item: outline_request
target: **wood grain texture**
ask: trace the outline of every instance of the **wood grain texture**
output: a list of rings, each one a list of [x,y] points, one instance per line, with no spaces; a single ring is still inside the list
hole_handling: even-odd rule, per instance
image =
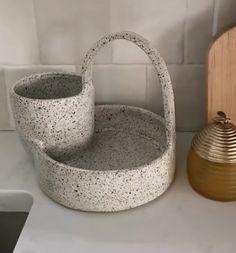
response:
[[[208,57],[208,67],[207,90],[207,117],[208,123],[214,117],[216,116],[217,111],[223,111],[231,118],[232,122],[236,124],[236,27],[233,27],[223,33],[214,41],[209,50]]]

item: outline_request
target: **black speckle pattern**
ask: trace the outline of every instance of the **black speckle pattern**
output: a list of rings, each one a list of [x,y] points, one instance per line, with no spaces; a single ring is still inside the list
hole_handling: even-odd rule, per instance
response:
[[[91,49],[87,52],[84,60],[82,66],[82,82],[85,83],[92,84],[92,66],[94,62],[94,58],[100,50],[105,45],[114,40],[121,39],[127,40],[132,42],[135,44],[145,52],[151,61],[154,67],[159,78],[163,96],[164,110],[165,122],[167,130],[167,138],[170,145],[174,145],[176,137],[175,126],[175,115],[174,96],[171,81],[167,67],[163,59],[160,54],[150,43],[150,42],[141,36],[133,32],[127,31],[122,31],[105,36],[95,43]]]
[[[27,85],[23,85],[22,91],[28,98],[16,94],[14,89],[12,93],[13,108],[18,130],[25,141],[36,137],[38,149],[34,149],[34,157],[39,176],[39,184],[44,193],[62,205],[75,209],[100,212],[112,212],[136,207],[155,199],[166,191],[174,178],[175,166],[175,115],[173,91],[168,71],[165,63],[156,49],[152,47],[146,39],[132,32],[125,31],[105,36],[94,45],[86,54],[82,67],[82,85],[79,97],[74,101],[74,96],[51,100],[50,95],[40,100],[31,98],[34,94]],[[141,48],[149,57],[155,68],[161,84],[164,104],[164,119],[160,116],[143,109],[124,105],[103,105],[96,107],[94,137],[91,143],[87,141],[93,132],[94,102],[94,93],[92,81],[92,66],[95,57],[99,50],[108,43],[116,39],[123,39],[131,41]],[[65,90],[64,96],[71,93],[71,91]],[[85,140],[86,145],[81,145],[81,140]],[[48,100],[47,106],[43,103]],[[31,124],[31,120],[36,123]]]
[[[139,108],[129,106],[117,105],[101,105],[96,107],[95,118],[96,116],[95,133],[92,142],[85,148],[80,147],[71,149],[63,155],[48,147],[42,146],[35,155],[35,162],[39,175],[41,189],[50,197],[61,204],[68,207],[85,211],[112,212],[132,208],[148,202],[159,196],[167,190],[173,179],[174,175],[175,162],[173,148],[167,144],[165,121],[162,117],[146,110]],[[107,119],[111,116],[111,120]]]
[[[53,146],[58,152],[72,146],[82,145],[87,145],[90,141],[93,135],[94,127],[94,86],[87,84],[82,85],[81,77],[77,75],[68,73],[41,73],[26,77],[15,84],[11,91],[11,102],[17,130],[27,150],[31,152],[31,147],[32,141],[41,140],[46,146]]]

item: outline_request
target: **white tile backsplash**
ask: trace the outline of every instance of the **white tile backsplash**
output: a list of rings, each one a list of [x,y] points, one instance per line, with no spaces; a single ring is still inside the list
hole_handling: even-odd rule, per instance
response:
[[[181,63],[183,60],[183,34],[186,5],[186,1],[182,0],[173,0],[169,1],[157,0],[140,1],[134,0],[111,0],[111,19],[111,31],[130,30],[141,34],[151,41],[156,48],[160,51],[162,55],[168,63]],[[127,46],[123,43],[118,42],[114,44],[113,55],[113,63],[140,63],[147,62],[147,58],[143,56],[143,53],[138,50],[132,45]]]
[[[146,98],[146,69],[145,65],[130,66],[116,65],[106,65],[102,66],[95,66],[93,70],[93,82],[95,86],[96,94],[96,103],[108,103],[123,104],[134,105],[144,107]]]
[[[19,1],[13,0],[0,0],[0,64],[39,64],[39,53],[37,37],[37,33],[35,23],[34,11],[33,0],[23,0]]]
[[[100,0],[96,1],[90,0],[49,0],[35,0],[36,20],[38,31],[40,52],[41,54],[41,64],[81,64],[83,57],[86,52],[100,37],[109,32],[109,0]],[[97,61],[103,63],[111,62],[111,49],[109,46],[108,49],[99,55]]]
[[[236,25],[236,11],[235,13],[236,7],[236,1],[234,0],[215,0],[216,2],[216,6],[215,10],[216,12],[217,32],[221,32],[229,27],[233,25]]]
[[[204,122],[205,113],[205,78],[204,74],[205,70],[205,67],[201,65],[169,65],[168,68],[171,75],[172,83],[174,87],[175,102],[176,110],[176,122],[178,130],[191,131],[195,131],[199,129],[203,126]],[[159,82],[153,67],[148,65],[147,74],[147,85],[148,89],[147,98],[147,107],[151,110],[155,112],[163,114],[163,110],[161,92]]]
[[[214,0],[188,0],[188,4],[186,20],[185,24],[184,45],[184,63],[203,63],[206,61],[207,49],[212,38],[213,13],[214,5]]]
[[[185,130],[189,131],[191,130],[195,131],[201,129],[205,122],[205,107],[206,109],[205,102],[206,98],[205,97],[206,86],[205,75],[205,66],[184,65],[182,66],[176,66],[177,70],[176,71],[177,74],[175,82],[176,82],[176,89],[174,90],[176,105],[176,120],[178,130]]]
[[[207,48],[215,31],[220,31],[231,25],[236,23],[236,0],[146,0],[85,0],[0,0],[0,129],[14,129],[14,124],[9,104],[9,89],[15,81],[26,75],[41,72],[59,70],[80,73],[84,54],[94,43],[104,35],[114,31],[129,30],[139,33],[148,39],[160,52],[168,66],[175,89],[177,128],[183,130],[197,130],[204,124],[205,92],[205,74],[204,67]],[[160,87],[149,60],[142,50],[126,41],[118,40],[101,50],[96,58],[94,69],[94,82],[96,86],[96,101],[100,103],[121,103],[147,107],[154,111],[162,113],[162,103]]]

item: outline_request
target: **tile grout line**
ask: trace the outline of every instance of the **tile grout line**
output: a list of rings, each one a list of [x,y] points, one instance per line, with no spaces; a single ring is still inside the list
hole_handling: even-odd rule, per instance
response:
[[[34,24],[36,32],[36,37],[37,41],[38,51],[39,65],[41,65],[42,64],[41,53],[40,41],[39,36],[37,16],[36,11],[35,0],[32,0],[33,6],[34,22]]]
[[[215,36],[217,32],[218,28],[218,17],[219,5],[219,1],[215,0],[213,0],[213,11],[212,26],[212,36]]]
[[[81,64],[57,64],[59,65],[53,64],[31,64],[33,65],[27,64],[19,64],[15,65],[11,64],[2,64],[1,66],[3,69],[8,68],[20,69],[23,68],[38,68],[45,67],[43,68],[62,67],[75,67],[77,70],[78,71],[81,66]],[[126,68],[132,67],[145,66],[149,67],[153,65],[150,63],[139,63],[127,64],[109,63],[97,63],[99,64],[94,64],[95,67],[101,67],[99,66],[107,67],[111,66],[128,67]],[[205,63],[180,63],[182,64],[176,63],[166,63],[167,66],[185,66],[200,67],[204,67],[205,65]]]
[[[82,64],[46,64],[38,63],[40,64],[1,64],[0,66],[5,67],[30,67],[47,66],[81,66]],[[148,67],[151,63],[146,62],[142,62],[124,63],[120,63],[113,62],[109,63],[97,63],[93,65],[109,65],[126,66],[133,66],[148,65]],[[167,65],[203,65],[206,63],[183,63],[185,62],[180,63],[170,62],[166,62]]]
[[[111,0],[109,0],[108,3],[109,7],[108,8],[109,13],[108,14],[109,26],[108,26],[109,28],[108,31],[109,29],[108,33],[110,34],[112,31],[111,26],[112,28],[111,21]],[[110,64],[113,64],[114,60],[114,42],[112,42],[110,43],[111,47],[111,55]]]
[[[81,64],[65,64],[67,65],[61,64],[57,65],[53,64],[52,65],[44,64],[40,64],[26,65],[22,64],[14,65],[8,65],[2,64],[1,66],[3,69],[8,68],[16,69],[31,68],[44,68],[71,67],[75,67],[77,71],[78,71],[81,66]],[[153,65],[150,63],[144,63],[136,64],[138,63],[130,64],[126,64],[108,63],[103,63],[105,64],[100,63],[98,64],[94,64],[95,67],[104,67],[115,66],[127,68],[134,67],[146,66],[149,67]],[[166,63],[167,66],[183,66],[200,67],[204,67],[205,65],[205,63],[189,63],[185,64],[173,63]]]
[[[13,116],[11,111],[10,96],[9,97],[10,93],[9,90],[8,92],[9,87],[7,87],[6,82],[5,70],[3,67],[3,73],[4,91],[6,98],[7,113],[8,119],[9,130],[14,130],[15,126],[14,128],[14,121]]]
[[[186,36],[186,34],[185,36],[187,22],[188,10],[189,5],[188,0],[186,0],[185,9],[184,23],[183,26],[183,53],[182,64],[186,64],[185,55],[186,41],[185,43]]]

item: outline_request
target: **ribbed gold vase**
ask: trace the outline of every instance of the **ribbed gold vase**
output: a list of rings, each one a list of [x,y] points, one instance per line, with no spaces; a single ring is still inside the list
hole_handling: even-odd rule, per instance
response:
[[[188,156],[187,164],[188,178],[191,185],[195,190],[206,197],[221,201],[231,201],[236,200],[236,128],[230,121],[223,112],[218,112],[218,116],[198,134],[194,137],[192,143]]]

